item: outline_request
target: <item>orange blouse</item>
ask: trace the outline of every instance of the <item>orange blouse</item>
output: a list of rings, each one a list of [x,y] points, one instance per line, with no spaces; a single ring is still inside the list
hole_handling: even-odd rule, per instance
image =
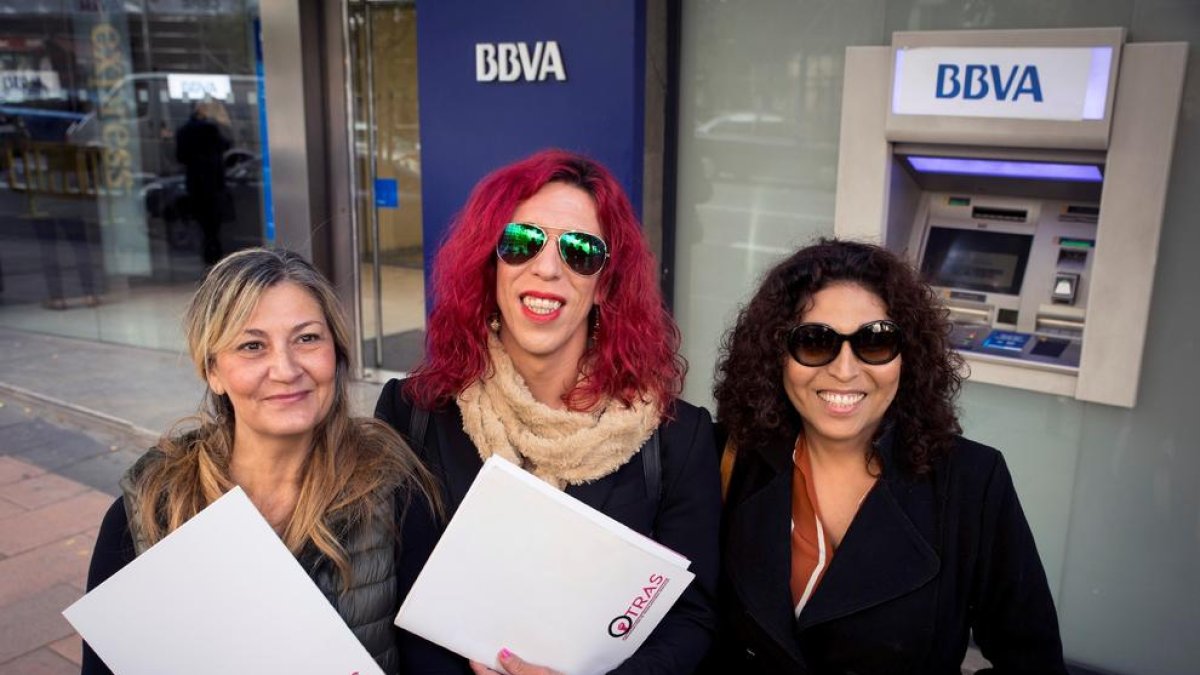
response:
[[[802,434],[797,439],[793,455],[792,525],[791,540],[791,573],[790,588],[794,606],[794,613],[798,617],[820,581],[832,558],[834,547],[821,522],[810,457]]]

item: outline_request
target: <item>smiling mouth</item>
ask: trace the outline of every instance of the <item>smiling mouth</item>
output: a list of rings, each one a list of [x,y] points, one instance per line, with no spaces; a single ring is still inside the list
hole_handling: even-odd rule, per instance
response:
[[[849,393],[839,393],[824,391],[820,391],[817,395],[824,401],[834,408],[840,410],[847,410],[852,408],[865,398],[866,394],[861,392]]]
[[[543,316],[552,314],[561,308],[564,303],[560,300],[548,298],[526,295],[521,297],[521,302],[526,309],[535,314]]]
[[[265,400],[277,402],[293,402],[304,398],[310,392],[304,391],[277,395],[269,397]]]

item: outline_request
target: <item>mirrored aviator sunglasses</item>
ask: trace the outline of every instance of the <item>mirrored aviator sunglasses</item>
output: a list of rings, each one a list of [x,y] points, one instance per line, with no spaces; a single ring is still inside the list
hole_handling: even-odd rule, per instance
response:
[[[510,223],[505,226],[496,248],[496,253],[500,260],[510,265],[522,265],[534,259],[540,252],[550,236],[555,236],[561,260],[575,273],[584,276],[592,276],[601,271],[608,258],[607,244],[602,238],[592,233],[548,228],[530,223]]]
[[[864,363],[870,365],[882,365],[890,362],[900,355],[902,342],[899,325],[889,320],[880,320],[861,325],[853,334],[841,334],[828,325],[816,323],[806,323],[795,326],[788,334],[787,349],[792,358],[802,365],[810,367],[824,366],[836,359],[841,350],[842,343],[848,341],[855,356]]]

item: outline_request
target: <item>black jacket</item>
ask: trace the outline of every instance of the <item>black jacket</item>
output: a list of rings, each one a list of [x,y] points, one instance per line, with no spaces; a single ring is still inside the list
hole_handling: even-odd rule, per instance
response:
[[[659,427],[662,474],[661,496],[647,494],[641,452],[612,474],[588,484],[568,487],[564,492],[690,559],[695,579],[643,645],[613,673],[691,674],[709,648],[715,624],[714,594],[717,574],[717,540],[720,507],[718,467],[711,420],[707,411],[680,401],[676,405],[674,418]],[[464,431],[460,411],[454,405],[431,412],[423,448],[414,447],[444,484],[450,515],[461,501],[482,464],[478,451]],[[412,406],[402,393],[403,383],[393,379],[384,387],[375,414],[408,437]]]
[[[1055,610],[1044,572],[1004,460],[997,450],[959,437],[953,453],[935,463],[930,473],[914,477],[895,465],[890,433],[877,444],[884,473],[861,505],[821,581],[799,618],[795,618],[789,589],[792,470],[790,441],[739,453],[726,501],[722,538],[721,619],[717,645],[709,665],[713,673],[822,673],[958,675],[971,632],[996,673],[1066,674]]]
[[[225,188],[224,154],[231,146],[219,125],[212,121],[193,114],[176,132],[176,160],[184,165],[186,173],[185,182],[188,195],[194,199],[210,199]]]

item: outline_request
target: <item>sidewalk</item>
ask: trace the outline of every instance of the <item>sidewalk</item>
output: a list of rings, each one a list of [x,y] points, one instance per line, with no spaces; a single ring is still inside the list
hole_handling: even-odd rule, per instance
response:
[[[103,439],[53,424],[37,417],[32,410],[0,400],[0,520],[0,674],[78,673],[81,650],[80,640],[59,612],[81,595],[86,581],[87,566],[101,519],[113,500],[112,495],[56,473],[125,455],[113,445],[106,445]]]
[[[125,469],[172,424],[196,411],[204,390],[186,355],[44,335],[0,328],[0,675],[78,673],[82,643],[60,612],[82,595],[91,553],[101,520],[118,493],[118,482]],[[353,382],[350,396],[355,414],[370,414],[382,385]]]

